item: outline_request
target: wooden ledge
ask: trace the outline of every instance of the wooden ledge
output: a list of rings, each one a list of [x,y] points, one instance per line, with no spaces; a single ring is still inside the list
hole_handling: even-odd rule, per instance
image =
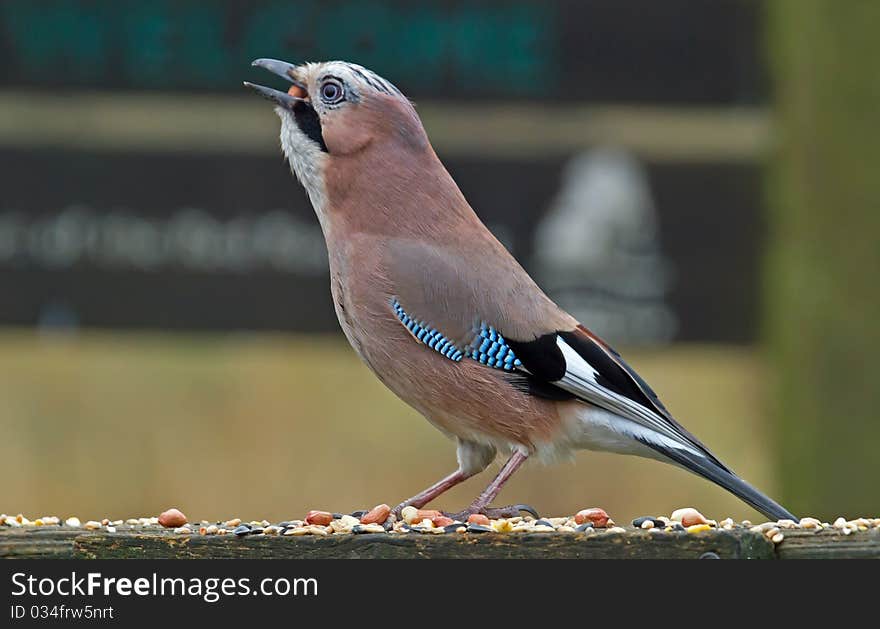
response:
[[[598,532],[588,535],[579,533],[391,534],[334,535],[325,537],[305,536],[250,536],[239,538],[233,535],[179,535],[167,530],[121,527],[114,533],[54,526],[0,530],[0,558],[84,558],[88,559],[231,558],[325,559],[380,558],[562,558],[581,559],[621,558],[644,559],[695,559],[717,555],[720,559],[880,558],[880,528],[844,535],[840,531],[827,529],[822,531],[786,530],[784,541],[775,545],[760,534],[745,529],[704,531],[696,534],[655,532],[627,529],[625,533]]]

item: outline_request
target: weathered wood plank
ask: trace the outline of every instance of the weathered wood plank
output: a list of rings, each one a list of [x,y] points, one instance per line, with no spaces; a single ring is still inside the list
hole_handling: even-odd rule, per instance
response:
[[[805,530],[784,530],[785,540],[776,547],[776,554],[781,559],[880,559],[880,529],[876,529],[845,535],[836,530],[827,529],[817,532]]]
[[[763,536],[745,531],[710,531],[698,534],[631,531],[622,534],[599,532],[591,535],[552,533],[440,535],[391,535],[377,534],[312,537],[248,536],[240,539],[232,535],[218,536],[178,535],[162,530],[79,531],[55,527],[43,527],[34,529],[18,529],[0,532],[0,557],[143,558],[277,558],[300,559],[355,558],[561,558],[584,559],[613,558],[699,558],[706,553],[713,553],[721,558],[773,558],[773,546]]]
[[[120,527],[115,533],[58,527],[0,529],[0,558],[269,558],[292,559],[373,558],[560,558],[583,559],[621,558],[650,559],[654,558],[693,559],[712,553],[723,559],[880,558],[880,528],[844,535],[838,530],[785,530],[785,541],[775,546],[762,535],[745,529],[707,531],[699,534],[652,532],[629,529],[623,534],[600,532],[590,535],[567,533],[479,534],[337,535],[325,537],[233,536],[176,535],[168,530]]]
[[[0,530],[0,559],[13,558],[74,558],[74,539],[83,533],[80,531],[55,527],[47,527],[46,531],[21,529]]]

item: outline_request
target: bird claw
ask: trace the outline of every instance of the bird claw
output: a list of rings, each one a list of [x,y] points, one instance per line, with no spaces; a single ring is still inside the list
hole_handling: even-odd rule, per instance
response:
[[[523,512],[527,513],[536,519],[540,518],[538,512],[531,506],[524,504],[516,504],[503,507],[481,507],[471,506],[458,513],[453,513],[443,512],[445,516],[455,520],[465,522],[470,515],[477,514],[485,515],[491,519],[506,519],[519,516]]]
[[[522,512],[528,513],[530,515],[535,519],[540,519],[540,515],[534,508],[529,505],[525,504],[517,504],[512,506],[517,511],[516,515],[518,515]]]

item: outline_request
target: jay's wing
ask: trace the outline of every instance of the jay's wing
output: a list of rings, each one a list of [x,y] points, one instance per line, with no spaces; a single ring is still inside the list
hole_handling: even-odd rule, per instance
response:
[[[393,305],[398,317],[416,338],[452,359],[474,359],[491,366],[524,375],[528,391],[547,397],[575,397],[615,413],[673,441],[705,454],[721,465],[696,438],[674,420],[651,389],[622,359],[613,349],[590,332],[548,298],[506,250],[491,237],[479,243],[483,250],[473,255],[457,255],[448,248],[407,240],[395,240],[388,243],[389,275],[395,294]]]
[[[582,325],[577,325],[573,330],[556,332],[525,342],[510,340],[509,344],[529,374],[568,392],[577,398],[615,413],[706,457],[714,464],[729,472],[728,468],[722,463],[693,435],[674,419],[651,388],[622,358],[613,348]],[[648,443],[651,448],[658,444]]]
[[[640,428],[632,431],[621,426],[621,431],[675,463],[727,489],[772,519],[797,518],[734,474],[695,437],[672,418],[654,392],[614,350],[553,303],[500,244],[486,232],[467,241],[479,251],[452,250],[410,241],[393,241],[388,244],[388,277],[393,295],[390,305],[401,322],[417,339],[452,360],[474,360],[510,373],[510,383],[536,395],[557,399],[573,397],[607,410]]]

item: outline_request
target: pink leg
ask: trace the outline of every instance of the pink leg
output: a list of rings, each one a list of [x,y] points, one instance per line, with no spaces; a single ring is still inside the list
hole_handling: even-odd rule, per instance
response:
[[[528,456],[517,450],[511,456],[493,480],[489,485],[472,504],[471,507],[480,510],[485,508],[497,497],[504,485],[520,466],[524,463]]]
[[[497,497],[504,485],[529,456],[517,450],[511,456],[487,488],[475,500],[468,508],[459,513],[448,515],[454,519],[464,521],[472,514],[481,513],[493,518],[504,518],[517,516],[522,511],[528,512],[536,518],[539,517],[536,511],[527,505],[514,505],[498,508],[489,508],[488,505]]]
[[[467,474],[459,469],[418,494],[398,505],[393,512],[399,517],[403,508],[407,506],[412,506],[420,509],[425,505],[458,484],[471,477],[474,474]]]

